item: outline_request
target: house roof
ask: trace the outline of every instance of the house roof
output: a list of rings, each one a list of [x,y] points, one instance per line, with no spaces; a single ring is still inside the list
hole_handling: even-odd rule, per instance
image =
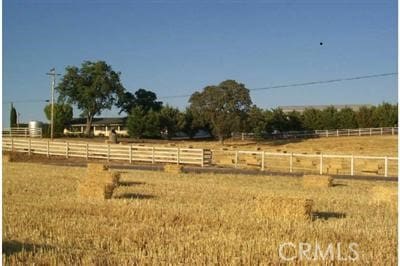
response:
[[[329,107],[333,107],[332,106],[338,110],[340,110],[344,108],[350,108],[354,110],[354,111],[358,111],[360,107],[364,106],[369,107],[373,106],[370,104],[348,104],[346,105],[315,105],[295,106],[278,106],[278,108],[282,109],[283,112],[288,112],[295,111],[302,112],[306,109],[309,108],[313,108],[318,110],[322,110]]]
[[[97,126],[103,126],[120,125],[124,125],[127,119],[127,117],[105,117],[103,118],[93,118],[92,125]],[[86,124],[86,118],[73,118],[70,124],[72,126],[85,126]]]

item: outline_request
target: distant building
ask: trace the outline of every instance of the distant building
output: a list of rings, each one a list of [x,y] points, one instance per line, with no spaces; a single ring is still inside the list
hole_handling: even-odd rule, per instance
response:
[[[108,136],[113,128],[118,135],[122,135],[127,136],[128,134],[126,126],[126,122],[127,118],[125,117],[113,117],[109,118],[93,118],[91,130],[95,136]],[[86,118],[74,118],[64,131],[64,134],[68,135],[69,134],[73,135],[74,134],[80,134],[84,133],[86,126]]]
[[[362,106],[369,107],[373,106],[370,104],[347,104],[345,105],[315,105],[295,106],[278,106],[278,108],[282,109],[283,112],[288,113],[294,111],[300,112],[300,113],[304,112],[305,109],[308,109],[313,108],[317,110],[323,110],[329,107],[333,107],[332,106],[338,110],[339,111],[342,109],[346,108],[350,108],[354,111],[358,111]]]

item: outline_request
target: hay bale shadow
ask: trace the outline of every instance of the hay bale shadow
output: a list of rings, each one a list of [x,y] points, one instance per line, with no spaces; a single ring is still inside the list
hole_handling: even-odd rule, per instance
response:
[[[152,199],[156,198],[156,196],[144,194],[136,193],[122,193],[124,194],[117,195],[113,198],[118,199]]]
[[[334,187],[339,187],[343,186],[344,187],[349,186],[347,184],[335,183],[331,186]]]
[[[120,186],[130,186],[141,185],[145,185],[146,183],[146,182],[130,181],[119,181],[118,184]]]
[[[6,256],[10,256],[16,253],[23,252],[21,251],[30,252],[36,252],[40,250],[42,251],[45,250],[50,250],[55,248],[49,245],[40,244],[24,243],[14,240],[7,240],[2,242],[2,253]]]
[[[337,212],[325,212],[315,211],[317,212],[312,212],[312,214],[313,220],[317,220],[319,219],[326,220],[334,218],[337,219],[342,219],[346,218],[346,214],[345,213]]]

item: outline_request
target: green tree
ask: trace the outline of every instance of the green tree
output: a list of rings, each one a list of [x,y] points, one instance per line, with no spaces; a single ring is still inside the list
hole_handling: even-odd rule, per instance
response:
[[[80,68],[72,66],[67,67],[64,75],[60,83],[56,88],[59,93],[59,101],[76,105],[82,112],[82,116],[86,117],[86,128],[85,133],[89,135],[93,118],[97,115],[100,115],[103,110],[111,108],[118,98],[118,95],[122,95],[124,89],[120,81],[120,74],[112,70],[111,66],[107,65],[105,61],[90,62],[92,61],[85,61]]]
[[[347,107],[342,109],[337,113],[337,128],[340,129],[348,129],[357,128],[358,126],[356,112],[352,109]]]
[[[213,134],[218,137],[221,142],[233,132],[236,131],[240,131],[244,126],[248,112],[252,103],[249,92],[245,85],[232,80],[226,80],[215,86],[208,86],[204,88],[202,92],[195,92],[190,98],[190,107],[196,120],[204,125],[208,123],[211,125]]]
[[[264,133],[267,129],[268,121],[266,112],[262,109],[257,107],[258,106],[253,105],[250,109],[248,113],[247,125],[247,129],[246,131],[254,133],[256,138],[262,138],[262,137]]]
[[[374,126],[377,127],[392,127],[397,125],[398,123],[398,106],[389,104],[390,103],[383,102],[383,103],[379,105],[374,109],[373,114]]]
[[[287,130],[296,131],[301,131],[305,129],[304,125],[303,124],[302,116],[299,112],[295,111],[292,111],[288,113],[286,119],[287,117]]]
[[[360,128],[367,128],[374,127],[374,119],[373,117],[374,111],[376,108],[375,106],[369,107],[365,106],[361,106],[357,112],[356,113],[357,126]]]
[[[147,111],[138,106],[133,108],[128,117],[127,122],[128,133],[131,137],[140,138],[160,138],[160,117],[159,113],[152,110]]]
[[[306,108],[303,113],[302,116],[303,124],[306,130],[312,130],[323,129],[323,124],[322,120],[321,111],[318,110],[314,108]]]
[[[149,111],[150,109],[156,112],[161,110],[162,106],[162,102],[161,101],[157,101],[157,95],[153,92],[148,90],[142,89],[140,89],[135,92],[136,102],[135,100],[135,105],[140,107],[144,109],[145,111]]]
[[[71,121],[73,117],[73,108],[68,104],[64,104],[60,103],[58,104],[54,104],[54,125],[53,130],[54,128],[54,133],[59,135],[63,134],[63,131],[66,125],[68,125]],[[48,120],[51,121],[51,104],[50,104],[46,106],[45,105],[44,112]]]
[[[323,129],[337,129],[338,127],[338,120],[337,109],[333,106],[331,106],[326,108],[321,112],[322,128]]]
[[[119,114],[120,114],[123,112],[130,114],[133,109],[136,105],[136,99],[135,95],[128,91],[123,91],[119,93],[117,102],[116,103],[117,108],[119,108],[120,109]]]
[[[275,109],[273,109],[269,120],[268,123],[269,132],[270,131],[276,130],[283,131],[287,131],[288,129],[288,119],[287,114],[286,114],[279,108]]]
[[[165,132],[167,138],[169,139],[176,134],[179,130],[179,123],[181,120],[181,116],[183,116],[184,115],[180,113],[179,109],[171,107],[167,105],[167,106],[163,107],[160,112],[160,128],[161,128],[163,132]]]
[[[189,138],[193,138],[198,131],[198,130],[202,128],[202,126],[195,121],[194,116],[190,108],[186,108],[186,110],[179,116],[178,125],[179,130],[180,130],[186,133],[189,137]]]
[[[10,127],[16,127],[17,123],[17,114],[16,110],[11,102],[10,117]]]
[[[125,91],[120,94],[116,106],[121,109],[119,113],[125,112],[129,114],[133,108],[138,106],[142,108],[146,112],[151,109],[154,111],[160,111],[162,107],[162,102],[157,100],[157,96],[153,91],[143,89],[139,89],[133,94],[129,92]]]

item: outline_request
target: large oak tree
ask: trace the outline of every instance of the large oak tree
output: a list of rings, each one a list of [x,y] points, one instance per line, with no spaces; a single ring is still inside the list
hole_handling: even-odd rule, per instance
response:
[[[124,112],[128,114],[132,113],[133,108],[139,107],[146,112],[152,110],[157,112],[161,110],[163,102],[157,100],[157,95],[153,92],[149,90],[142,89],[138,89],[134,94],[128,91],[121,94],[116,104],[116,106],[120,108],[120,113]]]
[[[82,112],[82,116],[86,117],[86,127],[85,134],[89,135],[93,118],[97,115],[100,115],[103,110],[110,109],[117,100],[119,95],[124,94],[124,89],[120,81],[120,73],[113,71],[111,67],[103,61],[92,62],[90,61],[84,61],[80,68],[73,66],[66,67],[66,71],[60,83],[56,88],[59,93],[59,101],[76,105]]]
[[[205,125],[209,124],[211,126],[213,133],[221,142],[233,132],[241,130],[245,122],[252,103],[249,92],[245,85],[232,80],[226,80],[215,86],[208,86],[204,88],[202,92],[195,92],[189,100],[191,109],[195,119]]]

